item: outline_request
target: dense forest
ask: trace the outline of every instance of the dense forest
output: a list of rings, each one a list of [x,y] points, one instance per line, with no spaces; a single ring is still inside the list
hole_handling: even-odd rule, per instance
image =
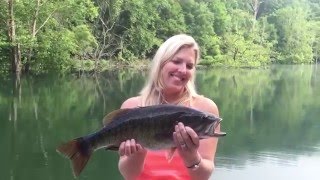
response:
[[[140,59],[150,59],[160,44],[167,38],[178,33],[186,33],[191,35],[200,43],[202,54],[202,65],[252,66],[261,66],[273,63],[289,64],[318,63],[320,55],[320,0],[314,0],[160,0],[133,0],[129,1],[119,0],[62,0],[5,0],[0,2],[0,71],[26,72],[33,71],[39,72],[56,71],[68,71],[75,67],[79,62],[83,64],[92,64],[96,68],[109,63],[129,63]]]

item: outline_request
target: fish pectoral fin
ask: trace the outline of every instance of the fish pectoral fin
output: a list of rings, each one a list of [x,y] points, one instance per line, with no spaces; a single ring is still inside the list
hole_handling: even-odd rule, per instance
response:
[[[116,116],[117,118],[117,116],[125,113],[131,110],[133,110],[128,108],[126,109],[121,109],[115,110],[106,115],[103,119],[103,126],[106,126],[107,125],[115,119]]]
[[[176,148],[177,147],[173,147],[169,149],[166,153],[166,158],[169,163],[170,163],[173,158]]]
[[[106,147],[105,150],[118,151],[119,150],[119,146],[114,145],[110,145]]]

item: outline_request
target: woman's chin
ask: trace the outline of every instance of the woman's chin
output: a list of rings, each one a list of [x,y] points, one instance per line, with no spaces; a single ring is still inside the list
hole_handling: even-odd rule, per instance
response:
[[[178,85],[171,85],[166,87],[168,93],[179,93],[183,91],[185,87],[186,86]]]

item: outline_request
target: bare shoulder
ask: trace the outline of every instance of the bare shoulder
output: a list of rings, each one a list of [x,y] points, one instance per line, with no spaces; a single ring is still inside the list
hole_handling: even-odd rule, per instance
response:
[[[141,105],[141,97],[139,96],[135,96],[137,97],[132,97],[124,101],[121,106],[121,109],[126,108],[133,108],[137,107]]]
[[[194,98],[193,105],[194,108],[205,112],[212,113],[218,116],[219,116],[219,111],[217,106],[215,102],[212,100],[204,96],[198,96]]]

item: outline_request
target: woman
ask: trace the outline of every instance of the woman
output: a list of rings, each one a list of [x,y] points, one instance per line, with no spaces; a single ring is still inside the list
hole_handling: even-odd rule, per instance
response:
[[[211,113],[219,116],[218,108],[213,101],[203,96],[198,95],[194,85],[196,65],[199,60],[200,54],[198,45],[192,37],[184,34],[180,34],[172,37],[165,41],[159,48],[154,57],[149,77],[147,83],[140,93],[140,96],[129,98],[122,104],[121,108],[134,108],[140,106],[145,106],[161,104],[172,104],[188,106],[195,109]],[[214,167],[213,161],[215,156],[218,140],[217,138],[210,138],[199,141],[199,137],[190,127],[186,127],[180,122],[175,128],[175,132],[173,132],[173,138],[177,148],[177,152],[169,163],[167,160],[165,151],[157,151],[153,152],[145,149],[133,139],[122,142],[119,149],[119,153],[120,157],[118,166],[120,171],[124,178],[128,180],[139,179],[208,179],[212,174]]]

